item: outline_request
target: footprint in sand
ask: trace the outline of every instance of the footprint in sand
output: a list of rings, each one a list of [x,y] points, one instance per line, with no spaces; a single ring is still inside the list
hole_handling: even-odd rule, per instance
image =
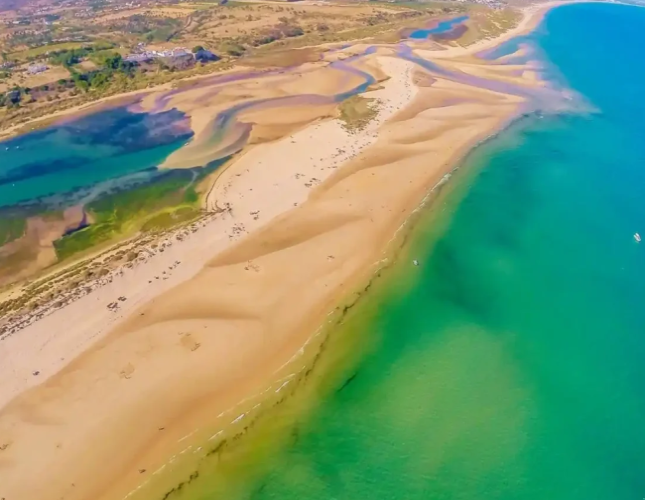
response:
[[[202,345],[196,341],[192,334],[188,333],[186,334],[180,334],[182,335],[180,343],[185,348],[192,352],[198,349]]]
[[[120,375],[121,378],[130,379],[133,374],[135,370],[135,366],[130,363],[128,363],[121,371],[119,375]]]

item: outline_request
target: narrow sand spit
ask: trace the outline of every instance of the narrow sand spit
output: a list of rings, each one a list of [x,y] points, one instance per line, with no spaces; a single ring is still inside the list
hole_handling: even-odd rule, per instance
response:
[[[549,10],[568,3],[574,3],[581,0],[561,1],[557,0],[531,5],[523,9],[523,17],[516,27],[509,30],[496,38],[485,38],[466,47],[450,47],[445,50],[437,51],[434,55],[435,58],[440,59],[458,57],[475,54],[497,46],[515,37],[531,32],[537,27]]]
[[[124,272],[123,276],[115,276],[112,282],[77,301],[31,325],[17,334],[0,341],[0,407],[26,389],[44,382],[87,348],[140,305],[195,275],[213,255],[228,247],[251,231],[265,224],[272,218],[292,208],[306,199],[313,187],[329,176],[337,166],[374,141],[376,137],[375,124],[383,122],[412,101],[416,91],[411,82],[411,63],[389,58],[380,59],[392,76],[379,91],[369,93],[382,100],[381,110],[368,131],[357,134],[349,134],[337,120],[313,125],[297,133],[300,143],[294,147],[290,138],[257,146],[226,170],[223,179],[209,195],[208,202],[212,209],[217,202],[221,208],[230,202],[234,211],[217,217],[182,241],[172,240],[172,245],[152,258],[144,265]],[[117,310],[109,310],[106,306],[122,296],[126,297]],[[252,166],[249,158],[262,158],[265,153],[269,156]],[[318,156],[315,162],[309,151],[316,151]],[[244,171],[253,168],[253,177]],[[339,155],[337,151],[344,148],[347,152]],[[65,325],[65,333],[61,335],[61,325]],[[231,179],[238,182],[231,188]]]
[[[381,101],[379,115],[364,131],[350,135],[337,120],[316,123],[275,142],[251,147],[219,176],[208,197],[208,204],[229,209],[183,242],[175,242],[167,251],[89,295],[0,343],[0,496],[10,500],[102,500],[123,498],[190,443],[190,436],[247,397],[262,392],[278,369],[294,357],[340,299],[371,275],[393,235],[428,193],[469,149],[515,117],[524,102],[522,98],[451,81],[415,69],[404,61],[376,55],[372,56],[390,77],[380,90],[368,93]],[[166,490],[176,478],[167,474],[139,492],[150,499]],[[540,84],[520,72],[514,76],[516,85],[533,88]],[[105,309],[119,294],[128,297],[116,313]],[[477,74],[507,80],[512,77],[502,68],[499,73],[477,70]],[[168,270],[176,260],[182,263],[168,275]],[[426,85],[413,86],[415,79]]]
[[[333,96],[351,90],[364,82],[364,77],[326,64],[317,64],[291,71],[237,82],[233,85],[227,85],[193,89],[174,95],[166,102],[164,109],[176,108],[190,116],[194,137],[187,145],[172,154],[162,163],[161,168],[188,168],[205,164],[215,158],[226,156],[227,147],[235,144],[245,132],[249,124],[258,123],[281,126],[311,121],[317,118],[327,117],[335,107]],[[215,117],[226,111],[233,116],[237,126],[229,127],[221,137],[213,139],[213,126]],[[230,113],[231,108],[237,109],[236,113]]]
[[[220,175],[216,184],[208,194],[207,203],[209,209],[229,207],[234,217],[248,230],[258,226],[257,222],[269,220],[306,201],[311,188],[321,183],[343,164],[354,158],[366,148],[376,142],[378,135],[377,130],[397,112],[411,102],[416,95],[417,89],[412,83],[413,64],[406,61],[388,57],[378,57],[378,63],[390,77],[379,90],[368,92],[362,95],[378,100],[378,115],[362,130],[349,134],[343,122],[338,119],[320,122],[277,141],[252,148]]]

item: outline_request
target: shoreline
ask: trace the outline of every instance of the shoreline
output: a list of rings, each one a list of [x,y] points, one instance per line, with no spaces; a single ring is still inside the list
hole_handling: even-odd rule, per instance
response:
[[[459,164],[469,150],[504,128],[521,107],[522,100],[443,80],[431,86],[415,85],[424,101],[407,102],[388,123],[378,123],[382,130],[360,150],[364,154],[339,157],[344,165],[310,191],[291,188],[291,197],[263,193],[270,220],[210,260],[204,269],[138,309],[139,315],[125,319],[110,336],[113,340],[103,339],[82,356],[69,363],[57,378],[56,391],[64,397],[64,387],[79,387],[78,372],[90,373],[107,362],[112,367],[122,351],[147,343],[160,360],[153,361],[149,356],[134,363],[128,361],[111,387],[120,387],[122,407],[136,392],[125,383],[155,383],[154,378],[137,382],[140,373],[176,357],[167,350],[177,343],[177,330],[192,330],[181,334],[179,344],[188,351],[164,377],[188,367],[208,390],[172,396],[172,408],[182,408],[182,421],[144,452],[141,443],[151,444],[154,433],[134,437],[130,431],[120,438],[122,446],[129,433],[131,441],[120,454],[136,457],[137,466],[127,472],[111,463],[102,474],[121,478],[106,491],[98,485],[76,483],[72,491],[60,476],[76,465],[74,476],[88,476],[96,465],[72,461],[55,465],[48,473],[52,478],[52,489],[58,488],[68,498],[112,498],[141,481],[140,470],[158,470],[159,457],[171,456],[177,442],[187,438],[185,432],[217,408],[234,406],[240,395],[265,386],[272,366],[278,369],[303,347],[304,332],[314,332],[340,299],[373,275],[374,266],[412,212],[417,211],[428,192]],[[146,389],[147,404],[131,401],[131,409],[120,408],[122,419],[169,418],[174,412],[156,388]],[[252,168],[253,156],[243,155],[227,169],[230,192],[238,194],[248,186],[266,186],[268,181]],[[201,328],[226,333],[232,343],[235,330],[260,344],[239,346],[243,352],[233,353],[230,343],[209,345],[213,338],[192,332]],[[83,435],[97,437],[99,451],[105,454],[114,447],[105,431],[77,421],[84,430],[74,429],[76,437],[74,448],[80,453]],[[310,126],[283,139],[303,148],[309,143],[297,134],[319,132],[328,121]],[[455,106],[448,112],[431,105],[432,100],[473,99]],[[208,312],[212,319],[191,320],[187,310]],[[228,366],[229,376],[212,368],[213,357]],[[219,404],[197,403],[207,394],[218,394]],[[243,366],[254,365],[253,375],[232,366],[244,359]],[[48,439],[41,429],[35,429],[39,435],[28,439],[36,444]],[[293,319],[289,297],[303,308]],[[224,290],[208,290],[207,283],[228,283]],[[269,148],[277,145],[273,142],[252,147],[251,152]],[[418,165],[424,155],[432,164],[431,168]],[[286,272],[299,262],[300,273]],[[45,383],[38,387],[49,402]],[[163,390],[183,387],[174,381]],[[5,409],[15,410],[17,402],[13,400]],[[283,183],[294,173],[286,169]],[[222,358],[222,347],[233,359]],[[34,404],[35,392],[25,393]],[[224,192],[215,190],[213,196],[227,196]],[[43,500],[51,492],[38,491]],[[402,211],[392,216],[394,206]]]
[[[308,374],[316,368],[316,364],[333,329],[341,324],[347,313],[363,300],[371,287],[396,265],[400,264],[397,259],[405,252],[405,246],[418,218],[423,217],[425,210],[432,210],[432,204],[471,152],[479,146],[496,137],[520,117],[516,115],[506,120],[500,120],[496,127],[478,137],[473,138],[472,142],[454,151],[452,158],[444,163],[445,170],[439,171],[429,184],[417,189],[418,202],[410,204],[404,211],[405,216],[383,233],[390,235],[380,252],[374,251],[374,259],[349,277],[343,292],[329,302],[329,308],[319,310],[318,315],[309,317],[310,328],[301,330],[301,335],[294,345],[294,354],[281,364],[275,363],[269,383],[264,376],[258,377],[255,390],[234,406],[210,407],[222,410],[216,420],[225,419],[221,423],[197,429],[179,439],[183,446],[154,472],[154,476],[162,471],[166,474],[173,473],[167,468],[175,466],[180,470],[160,484],[153,484],[153,489],[149,492],[150,483],[159,479],[154,477],[130,491],[122,498],[146,500],[150,498],[162,497],[179,484],[186,487],[198,479],[201,461],[190,457],[187,452],[197,453],[207,450],[199,456],[205,461],[212,453],[218,456],[226,450],[228,444],[244,436],[254,425],[257,420],[265,417],[264,407],[269,414],[294,393],[307,378]],[[184,454],[187,458],[187,463],[176,463]],[[276,399],[274,395],[281,392],[286,387],[290,389]],[[217,443],[209,449],[205,447],[212,442]],[[263,373],[268,374],[271,369],[265,369]]]
[[[208,462],[209,457],[216,455],[216,461],[222,460],[222,456],[237,439],[242,439],[258,423],[280,410],[282,404],[290,405],[292,398],[299,398],[303,389],[310,383],[310,375],[319,369],[325,351],[332,336],[338,336],[337,328],[341,328],[346,319],[367,295],[374,286],[382,286],[390,273],[395,272],[395,268],[404,265],[399,259],[406,250],[408,240],[416,224],[447,186],[448,178],[459,169],[458,164],[434,186],[416,209],[412,211],[395,232],[383,253],[383,258],[373,263],[362,278],[355,277],[355,287],[336,302],[336,306],[328,312],[317,328],[307,337],[299,350],[272,374],[276,377],[265,387],[217,416],[217,422],[210,428],[199,429],[179,440],[187,446],[152,473],[152,477],[125,495],[122,500],[139,497],[143,490],[145,499],[167,494],[177,489],[177,484],[181,484],[183,488],[191,485],[200,475],[200,471],[214,464]],[[161,472],[174,473],[168,483],[155,484],[152,494],[147,489]],[[187,453],[198,454],[205,450],[197,460],[191,460]],[[478,145],[494,137],[496,133],[488,139],[481,140]],[[182,456],[187,456],[186,462],[182,463]],[[278,427],[286,427],[292,422],[287,423]],[[220,423],[220,419],[230,419]]]
[[[474,149],[492,140],[509,127],[511,122],[477,143],[458,159],[455,164],[430,190],[395,231],[380,259],[372,264],[364,278],[355,280],[355,288],[340,298],[334,307],[306,339],[301,349],[277,370],[274,375],[282,374],[259,392],[246,398],[237,405],[219,414],[217,420],[227,418],[226,422],[218,423],[181,438],[186,447],[153,472],[152,477],[125,495],[122,499],[163,497],[179,489],[186,489],[217,465],[212,461],[232,460],[235,468],[248,466],[245,456],[258,438],[268,440],[271,447],[278,440],[286,437],[291,425],[305,417],[313,409],[301,400],[311,397],[311,392],[329,391],[332,385],[326,377],[340,384],[339,392],[357,376],[353,369],[348,371],[347,359],[331,361],[323,357],[325,352],[348,329],[346,322],[365,299],[373,293],[381,296],[395,273],[398,280],[400,273],[411,278],[411,257],[409,244],[417,225],[429,217],[434,220],[436,215],[431,212],[447,191],[455,187],[453,179]],[[161,472],[172,473],[173,480],[159,484],[151,492],[147,490]],[[253,443],[244,445],[244,451],[239,457],[234,448],[237,439],[250,439]],[[343,345],[343,355],[355,360],[356,354]],[[209,480],[212,487],[217,480],[226,481],[228,477],[220,476]],[[352,339],[349,343],[358,349],[360,340]],[[201,454],[196,461],[187,453]],[[264,427],[258,437],[255,426]],[[202,487],[197,494],[207,491]],[[329,372],[332,363],[335,372]],[[268,446],[263,440],[262,447]],[[143,489],[146,494],[140,497]]]

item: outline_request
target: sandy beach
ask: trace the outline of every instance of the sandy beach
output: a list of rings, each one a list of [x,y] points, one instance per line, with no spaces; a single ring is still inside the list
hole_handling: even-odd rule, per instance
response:
[[[511,39],[533,31],[540,23],[548,11],[560,5],[567,3],[573,3],[577,0],[573,0],[569,2],[557,1],[551,1],[529,5],[523,9],[523,16],[520,22],[513,28],[495,38],[487,38],[476,42],[466,47],[451,47],[441,51],[437,51],[435,58],[451,58],[456,56],[471,55],[497,46]]]
[[[229,247],[251,231],[256,230],[270,220],[306,200],[313,187],[329,177],[336,167],[375,141],[378,125],[411,102],[417,90],[411,83],[411,63],[383,57],[384,66],[394,75],[382,89],[371,93],[387,102],[368,130],[355,134],[347,133],[338,120],[321,122],[278,141],[253,147],[222,174],[207,198],[208,207],[231,205],[230,212],[211,218],[200,226],[198,231],[179,241],[172,237],[167,238],[168,246],[163,253],[157,253],[143,265],[113,277],[111,282],[87,296],[44,318],[0,342],[0,361],[8,376],[0,379],[0,407],[26,389],[39,384],[58,371],[121,320],[152,298],[195,275],[217,252]],[[330,151],[326,144],[316,139],[322,131],[330,133],[338,148]],[[301,154],[288,162],[277,162],[285,147]],[[105,307],[122,296],[127,298],[113,311]],[[62,320],[68,323],[65,335],[57,334]],[[317,149],[317,162],[309,160]],[[329,164],[321,158],[326,153],[329,157]],[[264,168],[275,161],[277,168]],[[344,147],[347,152],[339,154],[337,150]],[[87,315],[88,307],[94,312]]]
[[[167,159],[167,167],[189,166],[218,154],[246,126],[252,128],[249,145],[219,172],[205,197],[205,209],[212,212],[181,238],[169,234],[163,252],[154,252],[144,263],[115,274],[107,284],[0,341],[0,497],[9,500],[89,500],[154,497],[170,479],[138,488],[192,441],[190,437],[247,398],[263,391],[299,351],[338,303],[372,275],[387,253],[394,234],[429,192],[473,146],[500,130],[522,110],[526,98],[442,77],[398,56],[395,47],[382,46],[356,63],[353,69],[372,76],[380,85],[360,95],[373,99],[378,112],[363,129],[349,131],[331,101],[299,102],[303,93],[332,97],[358,85],[362,78],[321,64],[220,89],[200,88],[173,95],[167,104],[189,114],[196,139]],[[529,64],[525,67],[492,65],[471,56],[534,27],[553,3],[530,8],[519,26],[499,39],[424,55],[454,70],[533,91],[543,86]],[[257,106],[239,111],[229,135],[215,143],[207,132],[214,116],[234,105],[282,96],[289,99],[282,108]],[[277,138],[267,131],[277,124],[281,127]]]

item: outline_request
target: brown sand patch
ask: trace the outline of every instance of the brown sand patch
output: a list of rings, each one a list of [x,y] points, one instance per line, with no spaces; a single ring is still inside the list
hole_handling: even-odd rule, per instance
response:
[[[252,123],[253,127],[249,138],[247,144],[251,145],[264,143],[277,140],[292,134],[313,122],[322,119],[334,117],[337,113],[335,104],[330,104],[319,106],[302,106],[290,108],[283,108],[280,113],[276,113],[275,110],[257,110],[241,114],[240,119],[246,123]]]
[[[75,206],[67,209],[59,214],[32,217],[28,218],[25,233],[22,237],[5,245],[0,248],[0,286],[31,276],[38,271],[56,263],[57,259],[53,243],[66,232],[77,227],[82,222],[84,214],[82,206]]]
[[[200,348],[201,344],[197,341],[194,335],[190,333],[180,334],[180,344],[186,349],[192,352]]]
[[[276,50],[258,55],[244,58],[243,63],[249,67],[258,68],[281,67],[288,67],[299,66],[308,62],[315,62],[321,60],[322,49],[315,47],[306,47],[308,48]]]

